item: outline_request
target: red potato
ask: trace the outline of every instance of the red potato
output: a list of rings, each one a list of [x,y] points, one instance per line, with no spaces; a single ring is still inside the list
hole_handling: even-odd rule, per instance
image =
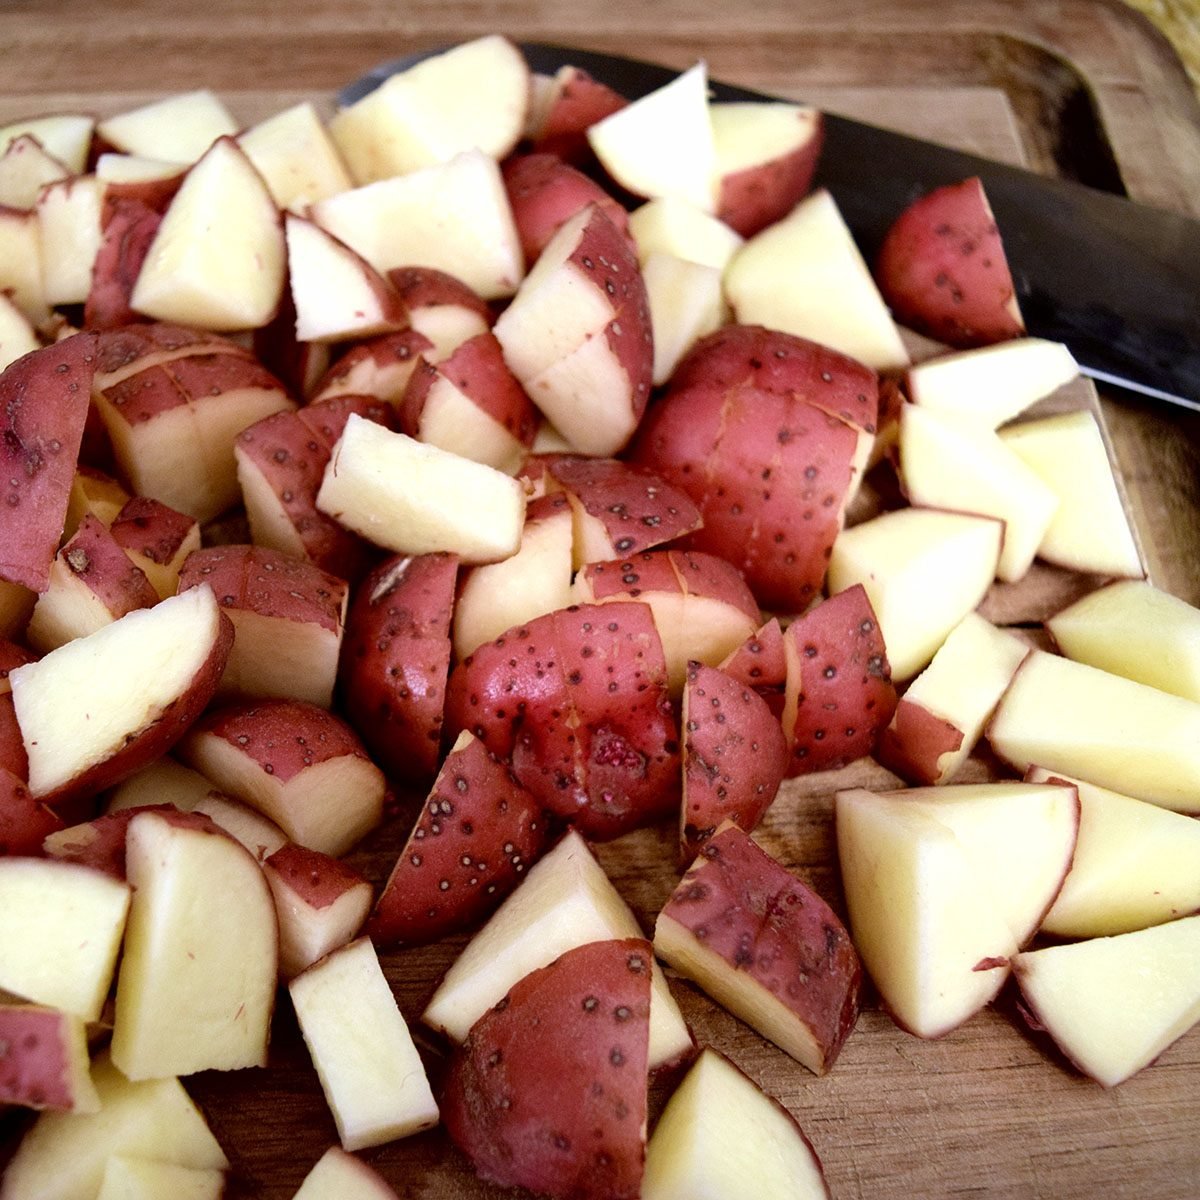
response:
[[[496,322],[495,331],[509,366],[537,406],[576,450],[589,455],[614,455],[626,445],[644,413],[652,381],[653,348],[647,291],[631,244],[599,207],[591,204],[562,225],[526,277],[511,304]]]
[[[574,587],[577,600],[598,604],[635,599],[650,607],[662,643],[671,694],[680,692],[691,660],[714,666],[755,631],[760,615],[756,602],[736,569],[713,555],[683,550],[657,549],[631,557],[586,565],[577,575]]]
[[[622,233],[628,233],[628,216],[624,208],[593,180],[554,154],[540,153],[511,157],[503,167],[504,182],[527,264],[532,264],[564,222],[589,204],[596,203]]]
[[[700,513],[685,491],[668,483],[650,471],[613,460],[557,456],[547,461],[546,468],[553,482],[567,494],[575,519],[575,566],[634,554],[696,531],[701,525]]]
[[[453,613],[453,641],[455,654],[460,660],[512,627],[571,604],[573,524],[571,507],[564,493],[539,497],[528,504],[518,552],[502,562],[469,567],[463,572]]]
[[[554,77],[551,91],[545,102],[544,116],[539,127],[531,133],[536,150],[556,155],[568,162],[585,163],[593,159],[586,137],[588,127],[627,105],[628,101],[608,86],[596,80],[582,69],[568,65],[560,69]]]
[[[0,1105],[13,1104],[33,1109],[80,1113],[97,1112],[101,1106],[90,1076],[86,1028],[81,1018],[51,1008],[29,1004],[7,1004],[0,1007]]]
[[[340,672],[340,693],[349,719],[388,774],[402,779],[427,778],[436,772],[442,737],[443,715],[451,655],[450,624],[458,566],[457,557],[446,553],[414,557],[392,556],[377,567],[358,588],[348,614]]]
[[[105,157],[104,162],[97,160],[96,173],[103,186],[101,217],[102,228],[106,229],[114,213],[126,201],[134,199],[159,214],[165,213],[186,175],[186,167],[181,166],[173,171],[168,163],[158,163],[156,171],[145,171],[140,177],[120,178],[122,165],[131,165],[130,160],[120,156]]]
[[[789,755],[782,728],[768,705],[756,692],[721,671],[695,662],[689,664],[682,709],[683,745],[682,749],[683,791],[680,825],[681,855],[685,863],[691,861],[724,821],[731,820],[747,833],[754,829],[773,801],[786,772]]]
[[[809,190],[824,139],[824,124],[821,112],[807,105],[747,102],[710,104],[709,110],[717,159],[718,189],[717,216],[746,239],[787,215]]]
[[[54,830],[44,837],[41,847],[42,853],[47,857],[74,863],[100,871],[118,880],[125,880],[126,838],[129,823],[137,813],[147,811],[171,812],[169,804],[138,806],[104,814],[79,824]],[[209,828],[207,818],[199,827]]]
[[[857,1021],[863,968],[848,933],[827,903],[760,848],[739,828],[727,824],[705,845],[658,917],[654,942],[655,953],[816,1074],[828,1072]]]
[[[552,825],[541,804],[518,782],[509,765],[490,753],[480,741],[464,730],[447,758],[387,881],[367,930],[377,945],[419,945],[474,926],[499,906],[545,849]]]
[[[343,395],[371,396],[398,408],[411,376],[421,356],[434,351],[434,341],[415,329],[411,328],[359,343],[341,355],[312,389],[312,403]]]
[[[164,322],[141,322],[103,331],[99,335],[94,390],[101,391],[113,387],[143,370],[194,355],[217,355],[237,357],[253,362],[253,354],[238,342],[210,332]]]
[[[409,381],[400,406],[400,428],[411,437],[512,474],[523,463],[536,432],[538,412],[505,363],[498,340],[489,331],[468,339],[437,363],[422,358]]]
[[[103,204],[101,244],[93,265],[91,286],[84,306],[84,324],[90,329],[112,329],[139,320],[130,303],[134,286],[162,220],[161,211],[135,195],[115,197],[106,194]]]
[[[199,722],[180,746],[179,757],[209,778],[221,790],[241,800],[275,822],[289,838],[308,848],[335,856],[343,854],[382,821],[386,783],[353,730],[342,720],[320,707],[292,699],[240,702],[214,711]]]
[[[772,617],[741,645],[734,650],[718,665],[725,674],[762,694],[782,693],[786,685],[787,675],[787,662],[783,633],[778,618]]]
[[[346,394],[315,402],[295,411],[278,412],[241,431],[234,447],[238,477],[254,543],[309,561],[321,569],[352,582],[362,574],[371,554],[364,541],[316,508],[316,499],[332,449],[352,412],[393,429],[393,410],[385,401],[366,396]]]
[[[453,731],[468,729],[499,757],[511,758],[515,775],[547,808],[595,840],[609,839],[677,811],[679,797],[678,736],[667,690],[666,663],[650,609],[642,603],[575,606],[540,617],[479,648],[452,672],[447,695],[447,723]]]
[[[69,539],[75,532],[85,513],[92,513],[106,526],[110,527],[116,516],[131,497],[127,490],[115,479],[106,473],[88,465],[80,464],[77,468],[71,487],[66,519],[63,530],[63,540]]]
[[[917,199],[899,215],[885,236],[876,264],[876,277],[884,297],[899,321],[950,345],[969,348],[1021,336],[1025,330],[999,231],[979,178],[975,177],[937,189]]]
[[[876,374],[850,358],[806,340],[754,326],[728,326],[698,343],[678,368],[666,396],[651,409],[632,448],[631,457],[687,491],[701,511],[705,526],[688,539],[689,546],[725,557],[742,572],[759,602],[769,608],[801,612],[820,588],[865,440],[874,436],[878,390]]]
[[[41,652],[49,651],[77,637],[86,636],[132,611],[153,606],[161,599],[144,572],[132,562],[108,528],[95,516],[86,514],[71,539],[65,543],[56,556],[46,588],[38,597],[26,634],[29,644]]]
[[[332,702],[349,593],[347,582],[304,561],[265,547],[232,545],[199,549],[184,562],[179,579],[180,592],[206,584],[211,587],[236,634],[220,687],[222,694],[293,698],[328,707]]]
[[[233,448],[239,432],[269,414],[295,407],[278,381],[247,355],[221,353],[190,354],[152,365],[97,391],[94,397],[122,472],[139,495],[146,495],[204,522],[220,514],[240,499]]]
[[[62,818],[47,806],[33,799],[23,778],[4,765],[0,765],[0,857],[11,855],[36,855],[40,853],[44,840],[65,827]],[[0,764],[3,764],[3,749],[0,749]],[[11,715],[11,701],[8,706]]]
[[[783,720],[791,749],[790,776],[838,768],[871,753],[878,736],[890,721],[898,703],[882,634],[865,590],[856,585],[833,596],[794,621],[784,634],[789,661],[788,697]]]
[[[290,980],[332,951],[351,942],[357,935],[369,913],[373,896],[371,886],[360,874],[344,863],[325,854],[289,842],[263,861],[263,872],[272,893],[279,925],[279,967],[282,978]]]
[[[931,786],[939,782],[942,774],[940,766],[944,756],[959,750],[963,745],[964,732],[952,722],[933,713],[930,709],[901,697],[898,701],[892,720],[879,736],[877,755],[880,762],[902,778],[920,785]]]
[[[29,787],[35,797],[56,806],[112,786],[171,749],[213,699],[233,642],[233,629],[208,588],[200,588],[128,614],[87,637],[67,643],[38,660],[9,672],[15,711],[29,757]]]
[[[402,267],[388,271],[387,278],[396,289],[406,307],[412,329],[430,340],[431,348],[425,355],[431,360],[439,361],[463,343],[491,329],[494,317],[486,302],[469,286],[454,276],[431,267]]]
[[[97,360],[97,336],[89,333],[77,335],[22,357],[0,374],[0,479],[4,479],[3,502],[0,506],[0,579],[38,591],[46,588],[65,519],[88,407],[88,401]]]
[[[639,1194],[644,1163],[651,948],[642,938],[588,943],[529,974],[473,1026],[467,1040],[454,1052],[441,1101],[442,1117],[452,1138],[465,1151],[481,1178],[504,1186],[524,1186],[539,1194],[580,1200],[634,1200]]]
[[[200,548],[200,527],[194,519],[155,500],[145,497],[133,497],[119,510],[110,527],[113,539],[123,549],[132,563],[144,573],[161,599],[177,593],[181,566],[189,555]]]

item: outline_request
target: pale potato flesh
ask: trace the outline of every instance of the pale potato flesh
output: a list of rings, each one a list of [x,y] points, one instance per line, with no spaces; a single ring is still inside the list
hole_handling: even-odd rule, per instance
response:
[[[200,158],[218,138],[237,133],[237,123],[221,101],[209,89],[199,89],[191,92],[176,94],[104,120],[98,127],[98,132],[109,145],[127,153],[169,161],[190,163]]]
[[[667,381],[678,363],[695,342],[720,326],[726,313],[719,268],[687,261],[669,254],[654,252],[643,262],[643,278],[647,291],[654,342],[653,382],[657,386]]]
[[[220,1200],[225,1187],[225,1172],[215,1168],[199,1168],[141,1158],[114,1155],[108,1159],[101,1187],[95,1200],[165,1200]]]
[[[629,232],[636,244],[639,261],[643,266],[653,253],[663,253],[723,271],[744,240],[738,233],[710,213],[680,198],[669,196],[648,201],[633,211],[629,218]]]
[[[261,174],[278,208],[302,212],[307,205],[351,188],[353,184],[345,165],[311,102],[302,102],[262,121],[239,135],[237,140],[251,162]]]
[[[292,1200],[396,1200],[396,1195],[376,1172],[361,1160],[335,1146],[328,1149],[309,1172]]]

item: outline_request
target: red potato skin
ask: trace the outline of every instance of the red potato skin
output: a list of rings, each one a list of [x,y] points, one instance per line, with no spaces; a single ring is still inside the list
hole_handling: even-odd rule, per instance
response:
[[[802,612],[820,588],[835,537],[840,530],[860,430],[874,432],[879,387],[874,373],[855,361],[817,344],[759,327],[731,326],[699,342],[680,365],[665,397],[649,411],[629,456],[687,491],[701,511],[705,526],[686,540],[690,547],[727,558],[745,577],[757,600],[766,608]]]
[[[590,943],[567,952],[550,965],[531,972],[477,1022],[451,1059],[440,1106],[449,1135],[467,1154],[481,1178],[503,1186],[522,1186],[542,1195],[580,1200],[634,1200],[639,1195],[643,1166],[652,947],[641,938]]]
[[[237,343],[213,333],[167,323],[133,323],[99,333],[97,348],[98,355],[94,381],[95,390],[104,391],[130,376],[150,367],[192,354],[218,354],[253,361],[253,354]]]
[[[478,316],[490,327],[493,321],[493,314],[485,301],[466,284],[454,276],[433,268],[412,266],[397,268],[387,271],[387,279],[397,291],[410,311],[426,307],[456,306],[464,308]]]
[[[772,617],[751,637],[733,652],[719,665],[721,670],[730,677],[762,694],[782,692],[786,684],[787,664],[783,634],[778,618]]]
[[[101,227],[106,230],[114,214],[127,200],[136,200],[150,209],[161,214],[165,213],[187,174],[187,169],[183,168],[176,174],[161,178],[136,181],[105,182],[101,212]]]
[[[681,831],[681,857],[689,863],[725,820],[731,820],[749,834],[773,802],[788,765],[788,748],[780,723],[767,704],[755,691],[717,669],[693,662],[689,667],[683,698],[683,797]]]
[[[552,824],[541,804],[518,782],[509,765],[490,753],[480,740],[472,738],[466,745],[449,753],[388,880],[367,928],[377,945],[420,945],[476,925],[499,906],[545,849]]]
[[[141,729],[131,733],[119,751],[39,799],[58,810],[69,802],[94,795],[113,786],[169,751],[189,730],[208,706],[216,692],[233,644],[234,629],[225,613],[220,613],[217,633],[208,655],[183,693]]]
[[[628,216],[624,208],[593,180],[554,154],[538,153],[510,158],[503,166],[503,178],[526,262],[531,265],[563,223],[589,204],[596,203],[622,233],[628,236]]]
[[[128,557],[112,532],[93,514],[86,513],[76,532],[60,551],[59,556],[73,575],[104,605],[114,620],[136,609],[151,607],[159,601],[158,595],[144,573]]]
[[[547,808],[594,840],[607,840],[678,811],[680,782],[678,734],[667,690],[666,663],[652,614],[645,604],[617,602],[603,605],[580,605],[554,612],[511,630],[462,661],[451,675],[447,699],[447,722],[453,732],[468,729],[499,757],[511,757],[515,775]]]
[[[933,786],[940,780],[939,761],[943,755],[960,749],[963,739],[963,731],[917,703],[901,698],[898,702],[892,722],[881,731],[874,755],[882,765],[916,786]]]
[[[64,1043],[66,1015],[55,1009],[29,1004],[0,1005],[0,1070],[0,1105],[11,1104],[38,1110],[71,1111],[75,1099],[70,1090],[70,1068]]]
[[[431,777],[436,771],[443,730],[443,715],[451,655],[450,627],[458,570],[457,555],[435,554],[416,557],[392,556],[379,565],[356,590],[347,618],[340,668],[340,692],[346,713],[384,771],[392,777],[411,780]]]
[[[167,813],[178,812],[168,804],[143,806],[100,815],[89,821],[60,830],[44,840],[42,848],[46,856],[87,866],[121,880],[126,876],[126,836],[129,823],[137,813],[148,811]],[[191,815],[208,820],[203,814],[185,814]]]
[[[879,734],[890,721],[898,703],[884,644],[874,612],[861,584],[829,598],[792,623],[784,635],[793,642],[800,673],[797,712],[792,734],[791,776],[838,768],[872,752]]]
[[[248,610],[260,616],[313,625],[335,633],[341,629],[341,614],[348,588],[345,581],[319,569],[310,563],[265,547],[246,545],[228,545],[203,548],[189,555],[180,572],[179,592],[206,584],[210,586],[222,608],[229,611]]]
[[[553,479],[588,516],[603,525],[612,549],[612,556],[631,555],[693,532],[701,526],[701,514],[686,492],[660,478],[649,470],[615,460],[559,456],[548,461],[546,467]]]
[[[728,174],[721,178],[716,216],[747,239],[787,215],[809,191],[824,140],[824,117],[817,112],[811,138],[802,146],[779,158]]]
[[[557,77],[557,92],[533,141],[535,150],[553,154],[568,162],[587,163],[593,158],[585,136],[588,127],[626,106],[628,100],[578,67],[566,67]]]
[[[917,199],[894,221],[880,248],[876,269],[880,289],[898,320],[925,334],[956,347],[970,348],[1021,336],[1025,330],[1016,302],[1015,292],[999,232],[979,179],[975,177],[935,190]]]
[[[102,221],[103,237],[93,266],[92,283],[84,306],[84,325],[90,329],[113,329],[138,320],[139,316],[132,308],[130,302],[136,281],[162,220],[162,211],[134,196],[116,197],[106,194],[103,204]]]
[[[237,437],[237,450],[261,473],[279,501],[303,545],[307,558],[318,568],[351,582],[361,577],[373,553],[363,541],[317,508],[316,500],[333,448],[352,412],[390,428],[395,428],[394,410],[386,402],[373,397],[347,394],[334,396],[296,410],[276,413],[248,427]]]
[[[368,395],[394,406],[398,404],[421,355],[434,349],[431,340],[413,328],[386,334],[355,345],[342,354],[313,388],[313,403],[343,394]]]
[[[705,844],[662,911],[661,917],[674,921],[735,970],[747,972],[808,1026],[824,1050],[824,1071],[833,1064],[857,1020],[860,1008],[863,969],[846,928],[824,900],[753,842],[747,833],[729,824]]]
[[[64,827],[63,819],[47,806],[33,799],[23,778],[0,764],[0,858],[9,855],[40,856],[44,839]]]
[[[636,599],[650,592],[665,592],[717,599],[757,621],[760,613],[752,595],[738,572],[725,561],[714,556],[692,551],[660,549],[641,553],[631,558],[585,565],[581,574],[596,601],[621,595]]]
[[[352,888],[364,886],[367,882],[362,875],[340,860],[318,851],[293,843],[287,843],[265,860],[264,867],[273,872],[309,908],[316,910],[327,908]]]
[[[172,563],[197,525],[193,518],[149,497],[132,497],[120,510],[110,528],[113,539],[124,551],[140,556],[160,566],[167,566]]]
[[[83,434],[97,359],[97,336],[85,332],[25,355],[0,374],[0,578],[40,592],[45,589],[63,527]]]
[[[192,731],[192,738],[213,737],[227,742],[283,786],[311,767],[341,757],[355,757],[370,761],[367,751],[353,729],[344,721],[327,710],[307,702],[292,700],[255,700],[222,707],[205,716]]]
[[[467,340],[446,359],[436,364],[422,360],[409,380],[400,408],[401,430],[412,437],[419,437],[422,413],[431,388],[440,379],[445,379],[516,439],[527,447],[532,444],[538,424],[538,414],[532,402],[506,365],[499,342],[489,331]]]

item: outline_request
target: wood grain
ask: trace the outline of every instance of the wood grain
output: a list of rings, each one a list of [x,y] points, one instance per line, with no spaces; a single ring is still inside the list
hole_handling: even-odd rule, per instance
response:
[[[566,0],[412,0],[400,7],[389,0],[215,0],[180,11],[168,0],[91,0],[84,13],[50,0],[0,4],[5,71],[0,83],[0,117],[80,105],[106,113],[188,86],[213,86],[247,122],[303,96],[322,97],[387,56],[488,31],[629,53],[682,67],[702,55],[720,78],[788,96],[809,97],[848,113],[1048,172],[1107,170],[1135,199],[1200,214],[1200,114],[1186,78],[1160,38],[1116,0],[858,0],[762,0],[745,7],[699,0],[615,1],[584,7]],[[836,1200],[948,1196],[1194,1200],[1200,1193],[1200,1107],[1195,1104],[1200,1034],[1194,1030],[1149,1070],[1109,1092],[1073,1074],[1015,1015],[1010,996],[937,1043],[909,1038],[871,1008],[830,1076],[818,1080],[678,980],[673,988],[700,1040],[720,1046],[795,1112],[823,1158]],[[269,1070],[198,1078],[188,1083],[236,1165],[229,1195],[286,1200],[335,1133],[286,1001],[278,1014]],[[1116,456],[1154,578],[1180,596],[1200,603],[1200,420],[1107,399],[1103,402]],[[831,797],[837,785],[892,785],[895,778],[868,760],[837,774],[788,783],[758,836],[767,849],[840,904],[832,854]],[[365,1153],[403,1197],[466,1200],[499,1194],[474,1181],[462,1156],[436,1132]],[[653,828],[601,848],[601,860],[648,929],[674,882],[672,831]],[[385,956],[386,969],[403,1011],[413,1022],[463,938]],[[353,859],[377,885],[385,878],[404,835],[404,820],[362,846]],[[971,777],[990,778],[1000,768],[983,753],[968,764]],[[1030,590],[1002,615],[1029,617]],[[422,1043],[435,1075],[442,1051],[430,1038]],[[1089,147],[1083,163],[1072,157],[1071,143]]]

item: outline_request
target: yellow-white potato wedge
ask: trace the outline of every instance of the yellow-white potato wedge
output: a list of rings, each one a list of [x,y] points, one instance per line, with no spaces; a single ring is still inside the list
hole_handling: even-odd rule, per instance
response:
[[[95,1200],[102,1183],[107,1160],[114,1155],[149,1158],[204,1170],[224,1171],[230,1164],[197,1108],[175,1077],[134,1083],[127,1080],[104,1053],[92,1065],[93,1080],[100,1100],[100,1112],[87,1115],[44,1113],[22,1139],[0,1182],[0,1200]]]
[[[373,1169],[360,1159],[334,1146],[329,1148],[304,1179],[292,1200],[397,1200],[396,1194]]]
[[[309,212],[314,221],[362,256],[381,274],[395,268],[416,266],[433,268],[455,276],[485,300],[512,296],[524,273],[523,257],[510,206],[496,161],[478,149],[469,149],[444,162],[356,188],[314,204]]]
[[[888,1012],[900,1027],[922,1038],[937,1038],[955,1029],[994,998],[1009,975],[1009,961],[1019,944],[997,905],[994,890],[978,877],[976,866],[952,830],[922,807],[857,789],[836,794],[836,825],[839,860],[853,940]]]
[[[1017,956],[1012,966],[1023,997],[1034,1018],[1078,1069],[1107,1087],[1116,1086],[1152,1062],[1200,1019],[1200,916],[1193,916],[1148,929],[1028,952]]]
[[[1000,439],[1060,500],[1038,548],[1038,555],[1049,562],[1083,572],[1139,578],[1145,574],[1138,546],[1123,504],[1100,426],[1091,411],[1081,410],[1010,426],[1001,432]]]
[[[723,322],[726,310],[721,284],[721,273],[718,268],[688,261],[666,253],[654,252],[641,265],[649,303],[654,349],[653,383],[657,386],[667,382],[678,363],[696,341],[717,329]]]
[[[0,152],[4,152],[15,139],[25,135],[34,137],[45,151],[63,164],[72,173],[81,173],[85,168],[96,122],[94,117],[80,114],[52,114],[18,121],[0,128]]]
[[[1200,911],[1200,822],[1188,816],[1034,766],[1025,775],[1030,782],[1049,782],[1060,779],[1075,785],[1081,802],[1080,828],[1071,868],[1059,894],[1042,924],[1042,931],[1061,937],[1084,938],[1129,932]]]
[[[682,259],[723,270],[745,239],[713,215],[678,197],[668,196],[648,201],[629,215],[629,233],[634,238],[639,260],[643,264],[655,252],[667,253]]]
[[[1040,338],[1020,338],[928,359],[910,367],[905,376],[905,390],[912,403],[969,420],[993,430],[1076,377],[1079,369],[1067,346]]]
[[[908,366],[909,358],[897,328],[833,198],[822,189],[803,199],[788,216],[749,239],[734,256],[725,271],[725,290],[739,323],[760,324],[828,345],[881,371]]]
[[[1049,619],[1045,626],[1065,656],[1200,704],[1200,610],[1143,580],[1122,580],[1096,590]]]
[[[352,413],[334,450],[316,501],[319,509],[377,545],[402,553],[421,554],[445,551],[458,554],[464,563],[494,562],[510,557],[519,548],[525,509],[525,494],[519,482],[499,471],[388,430]]]
[[[130,886],[92,868],[48,859],[9,857],[0,859],[0,987],[22,998],[76,1015],[85,1021],[97,1020],[110,987],[130,900]]]
[[[933,509],[906,508],[890,512],[844,531],[835,542],[828,572],[828,587],[831,595],[861,582],[866,590],[882,631],[894,680],[909,679],[927,665],[953,628],[981,602],[993,579],[1000,554],[1003,524],[995,519]]]
[[[92,268],[101,243],[101,185],[95,176],[75,176],[52,184],[41,192],[36,205],[40,235],[44,294],[49,305],[79,304],[86,301],[92,284]]]
[[[332,118],[329,131],[359,184],[386,179],[447,161],[475,147],[494,160],[503,159],[515,146],[524,128],[530,104],[530,71],[518,47],[502,36],[490,35],[461,44],[388,78],[376,89]]]
[[[266,324],[277,311],[287,269],[285,241],[279,213],[260,175],[232,138],[220,138],[189,171],[164,216],[142,266],[131,296],[131,307],[149,317],[217,331],[252,329]]]
[[[952,780],[972,751],[986,723],[1029,648],[1022,640],[971,612],[950,633],[925,670],[915,678],[898,703],[894,717],[880,737],[875,753],[880,762],[915,784],[940,785]]]
[[[723,1055],[706,1047],[671,1096],[647,1146],[641,1200],[728,1200],[736,1196],[752,1196],[759,1200],[828,1200],[829,1193],[819,1159],[797,1122],[780,1103],[760,1089]]]
[[[365,937],[330,954],[290,982],[289,988],[297,1018],[333,1115],[343,1148],[349,1151],[370,1147],[428,1129],[438,1123],[439,1113],[422,1064],[370,940]]]
[[[265,1065],[277,974],[278,930],[272,895],[255,858],[233,838],[180,813],[148,812],[134,814],[126,834],[126,872],[133,894],[118,981],[111,1053],[115,1064],[132,1080],[192,1074],[204,1070],[230,1070]]]
[[[1059,507],[1059,496],[990,430],[912,405],[902,406],[898,441],[901,480],[907,497],[915,505],[991,516],[1004,522],[1005,532],[997,574],[1002,581],[1017,582],[1028,572]]]
[[[708,110],[706,65],[701,61],[670,82],[587,128],[588,142],[609,175],[628,191],[649,198],[668,196],[680,198],[710,214],[716,206],[716,156]]]
[[[66,178],[71,174],[66,165],[45,150],[34,136],[23,135],[12,140],[0,156],[0,205],[23,209],[31,208],[36,204],[42,187]]]
[[[50,310],[46,300],[43,279],[40,226],[35,210],[20,210],[0,207],[0,293],[7,295],[34,326],[40,326],[50,319]]]
[[[39,348],[41,344],[33,327],[28,318],[7,295],[0,293],[0,371],[17,359]]]
[[[366,337],[407,327],[407,308],[392,285],[352,249],[313,222],[290,213],[285,218],[290,289],[296,313],[295,336],[299,342],[334,342]]]
[[[422,1015],[422,1023],[461,1043],[477,1019],[508,992],[512,985],[535,969],[549,964],[569,949],[595,941],[642,936],[635,917],[606,876],[582,837],[572,831],[530,869],[523,882],[468,944],[445,975]],[[658,964],[652,966],[649,1061],[651,1069],[680,1061],[693,1047],[691,1036]]]
[[[115,1154],[108,1159],[97,1200],[219,1200],[224,1191],[225,1172],[215,1168],[201,1168]]]
[[[986,734],[994,752],[1021,771],[1035,764],[1183,813],[1200,814],[1200,705],[1109,673],[1036,649],[1025,659],[996,710]]]
[[[300,213],[310,204],[351,188],[353,181],[312,102],[302,102],[260,122],[239,135],[237,140],[251,162],[261,175],[278,207]]]
[[[136,155],[110,152],[99,155],[97,160],[95,173],[98,180],[104,184],[143,183],[170,179],[185,173],[191,164]]]
[[[199,90],[173,95],[101,121],[97,131],[107,144],[126,153],[173,162],[193,163],[205,154],[216,140],[237,133],[238,125],[223,103],[208,89]]]

